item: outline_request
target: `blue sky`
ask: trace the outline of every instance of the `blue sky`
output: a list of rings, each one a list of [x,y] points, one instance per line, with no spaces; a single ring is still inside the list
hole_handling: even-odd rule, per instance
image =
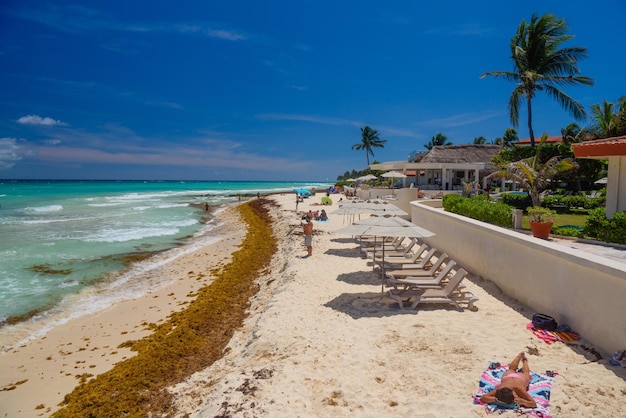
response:
[[[441,131],[454,144],[470,143],[480,135],[491,141],[511,126],[506,105],[514,85],[503,80],[479,77],[484,71],[511,70],[509,41],[522,19],[530,19],[533,12],[550,12],[566,20],[575,39],[568,44],[588,47],[588,58],[580,62],[581,73],[595,79],[595,87],[566,88],[566,92],[586,106],[626,95],[625,54],[621,53],[626,2],[622,0],[527,1],[523,2],[453,0],[445,2],[395,1],[237,1],[63,1],[4,0],[0,6],[0,178],[244,180],[333,180],[348,170],[366,168],[365,152],[350,149],[360,141],[360,128],[368,124],[387,140],[385,149],[374,149],[376,161],[403,160]],[[539,95],[534,101],[534,133],[556,135],[574,119],[549,98]],[[519,138],[528,137],[525,112],[520,114]]]

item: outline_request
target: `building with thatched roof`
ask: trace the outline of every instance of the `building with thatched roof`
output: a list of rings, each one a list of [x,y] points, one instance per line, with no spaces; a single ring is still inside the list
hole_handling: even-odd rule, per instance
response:
[[[453,190],[462,188],[462,182],[480,181],[487,175],[497,170],[491,161],[502,149],[501,145],[475,144],[465,144],[461,145],[436,146],[426,153],[419,153],[411,155],[411,161],[401,161],[380,163],[369,165],[370,169],[383,171],[396,170],[411,176],[405,179],[405,184],[414,183],[416,187],[427,189]]]

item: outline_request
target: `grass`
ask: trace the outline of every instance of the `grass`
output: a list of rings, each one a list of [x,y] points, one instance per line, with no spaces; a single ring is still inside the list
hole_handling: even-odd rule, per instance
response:
[[[580,226],[581,228],[585,224],[588,216],[587,211],[579,210],[575,211],[572,211],[568,213],[561,213],[557,214],[554,224],[553,228],[560,227],[566,225]],[[522,229],[530,230],[529,217],[525,214],[522,219]]]

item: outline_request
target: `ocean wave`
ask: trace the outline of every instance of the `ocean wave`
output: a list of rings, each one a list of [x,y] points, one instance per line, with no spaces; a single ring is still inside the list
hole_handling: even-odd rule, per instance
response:
[[[32,207],[28,207],[21,209],[16,210],[19,212],[32,213],[38,213],[57,212],[63,210],[63,206],[61,205],[50,205],[46,206]]]
[[[90,236],[82,239],[83,241],[90,242],[124,242],[151,237],[174,235],[178,233],[180,229],[171,227],[167,228],[154,228],[115,229],[107,229],[101,230]]]

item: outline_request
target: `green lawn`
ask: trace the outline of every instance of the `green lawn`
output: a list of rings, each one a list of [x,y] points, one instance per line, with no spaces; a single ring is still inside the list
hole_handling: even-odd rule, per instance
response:
[[[583,227],[586,222],[588,215],[587,210],[573,210],[568,213],[561,213],[557,214],[554,225],[554,227],[559,227],[565,225],[571,225]],[[527,215],[524,215],[522,219],[522,229],[530,230],[529,220]]]

